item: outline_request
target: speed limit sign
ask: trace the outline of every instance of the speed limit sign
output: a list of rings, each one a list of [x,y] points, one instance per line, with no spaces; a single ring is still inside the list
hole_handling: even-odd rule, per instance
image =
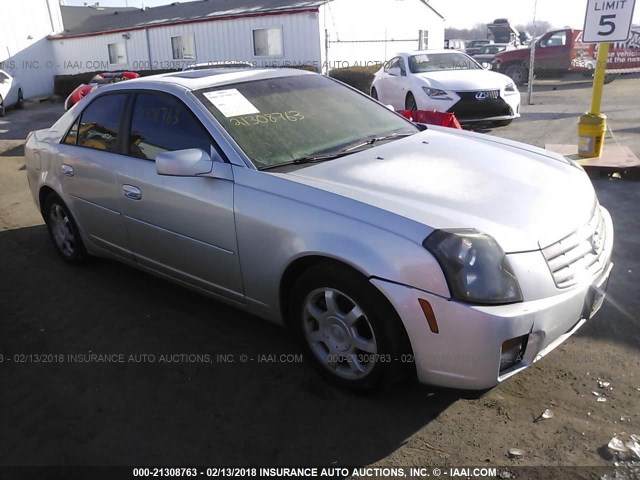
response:
[[[588,0],[583,36],[583,41],[588,43],[611,42],[618,42],[625,41],[629,38],[635,4],[635,0]]]

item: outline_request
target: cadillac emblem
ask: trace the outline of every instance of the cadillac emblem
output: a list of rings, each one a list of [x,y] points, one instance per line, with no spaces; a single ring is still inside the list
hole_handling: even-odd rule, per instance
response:
[[[603,243],[602,239],[600,235],[596,230],[592,235],[591,240],[591,245],[594,252],[594,253],[598,255],[601,251],[603,247]]]

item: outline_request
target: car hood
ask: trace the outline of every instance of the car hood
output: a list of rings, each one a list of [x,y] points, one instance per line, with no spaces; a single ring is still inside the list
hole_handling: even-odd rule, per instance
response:
[[[435,229],[450,228],[474,228],[493,236],[507,253],[537,250],[565,237],[590,220],[597,200],[591,183],[584,171],[559,155],[534,147],[490,136],[430,126],[427,131],[321,164],[311,165],[283,174],[289,179],[383,209]]]
[[[463,91],[498,89],[502,88],[508,84],[514,82],[508,77],[499,73],[486,70],[445,70],[416,74],[415,76],[423,80],[428,86],[444,90]]]

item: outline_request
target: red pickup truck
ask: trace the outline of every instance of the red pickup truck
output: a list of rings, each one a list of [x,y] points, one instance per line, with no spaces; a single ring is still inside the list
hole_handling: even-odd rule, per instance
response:
[[[597,45],[582,42],[582,30],[563,29],[546,33],[536,40],[535,61],[535,76],[544,77],[560,76],[571,71],[581,72],[587,76],[591,76],[596,65]],[[640,31],[632,30],[630,39],[625,42],[618,42],[611,45],[607,63],[607,73],[612,74],[640,71]],[[492,69],[510,76],[518,86],[528,81],[531,51],[529,46],[499,53],[493,58]]]

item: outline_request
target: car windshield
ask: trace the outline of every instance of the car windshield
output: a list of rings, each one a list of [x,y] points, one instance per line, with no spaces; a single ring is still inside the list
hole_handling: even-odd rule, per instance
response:
[[[418,128],[390,110],[366,97],[332,80],[320,75],[299,75],[258,80],[203,89],[195,92],[196,96],[224,127],[259,169],[300,162],[328,160],[365,148],[378,141],[395,139],[418,132]]]
[[[481,69],[483,68],[468,56],[459,52],[448,52],[446,53],[429,53],[413,55],[409,57],[409,68],[412,73],[419,73],[449,70],[470,70]]]
[[[483,47],[480,53],[485,54],[493,54],[498,53],[505,50],[507,48],[504,46],[491,45]]]

